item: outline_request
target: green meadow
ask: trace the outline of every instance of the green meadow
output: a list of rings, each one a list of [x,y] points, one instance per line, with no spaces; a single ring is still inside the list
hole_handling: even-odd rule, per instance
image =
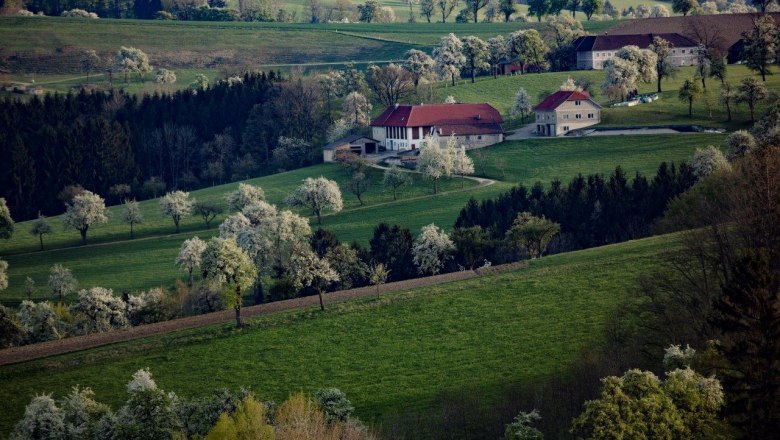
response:
[[[507,386],[549,377],[568,368],[582,349],[600,343],[606,321],[632,294],[636,277],[658,263],[660,254],[675,244],[674,236],[663,236],[535,259],[526,269],[329,306],[324,313],[313,309],[271,315],[252,319],[248,327],[237,331],[229,324],[178,332],[0,368],[0,432],[8,432],[33,394],[45,392],[61,396],[76,385],[93,387],[98,399],[116,406],[125,398],[125,384],[136,369],[149,368],[162,388],[187,396],[202,396],[214,388],[249,386],[262,398],[282,401],[292,391],[310,392],[322,387],[338,387],[349,395],[360,418],[376,424],[401,411],[417,410],[427,416],[426,408],[442,389],[455,390],[478,386],[486,391],[487,399],[498,398]],[[132,276],[132,271],[116,271],[114,277]]]

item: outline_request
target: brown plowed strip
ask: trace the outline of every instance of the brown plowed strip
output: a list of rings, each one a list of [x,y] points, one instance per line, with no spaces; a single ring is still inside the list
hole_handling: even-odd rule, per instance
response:
[[[0,365],[6,365],[93,348],[105,345],[151,336],[227,322],[236,319],[233,309],[206,314],[182,318],[151,324],[137,326],[125,330],[90,334],[0,350]],[[527,266],[522,262],[490,267],[483,269],[463,271],[390,283],[378,287],[372,286],[329,293],[324,295],[325,304],[332,304],[359,298],[365,298],[392,292],[462,280],[485,274],[499,273],[517,269]],[[318,296],[308,296],[242,308],[241,314],[243,318],[320,305]]]

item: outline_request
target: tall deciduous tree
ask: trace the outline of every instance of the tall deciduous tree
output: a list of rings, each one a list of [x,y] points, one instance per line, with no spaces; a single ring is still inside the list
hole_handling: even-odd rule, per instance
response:
[[[48,278],[48,285],[50,290],[53,294],[57,295],[61,303],[65,295],[74,292],[78,283],[71,270],[59,264],[56,264],[50,268],[50,274]]]
[[[130,74],[137,74],[141,78],[146,73],[152,72],[153,69],[149,62],[148,56],[142,50],[132,47],[126,47],[122,46],[118,52],[116,58],[117,68],[125,74],[125,82],[128,83]]]
[[[95,287],[88,289],[82,289],[78,295],[78,302],[73,305],[70,310],[75,316],[75,322],[74,327],[79,334],[97,333],[126,328],[130,325],[126,315],[126,304],[122,299],[114,296],[112,290],[100,287]]]
[[[5,290],[8,286],[8,277],[7,273],[8,269],[8,264],[5,260],[0,260],[0,291]]]
[[[420,149],[420,153],[417,160],[417,169],[424,177],[432,182],[433,186],[433,193],[436,194],[438,189],[438,183],[441,179],[452,175],[452,157],[435,142],[426,137],[426,142]]]
[[[99,69],[100,65],[102,61],[101,59],[94,50],[86,50],[82,55],[80,62],[82,72],[86,73],[87,77],[87,83],[89,80],[91,73]]]
[[[676,69],[672,62],[671,57],[673,46],[670,42],[658,36],[654,36],[649,48],[656,56],[656,64],[657,92],[662,93],[662,79],[675,75]]]
[[[14,222],[7,204],[5,198],[0,198],[0,239],[10,239],[13,233],[14,229]]]
[[[339,280],[339,274],[331,268],[327,260],[320,258],[308,248],[304,248],[295,253],[290,260],[290,274],[296,285],[299,289],[305,287],[313,287],[318,293],[321,310],[324,311],[323,293],[328,284]]]
[[[512,226],[507,233],[507,237],[519,247],[525,251],[530,258],[537,258],[542,256],[550,242],[560,231],[560,225],[542,217],[537,217],[528,212],[521,212],[515,219]]]
[[[344,113],[344,119],[349,122],[349,125],[353,127],[366,127],[370,122],[370,114],[373,106],[365,96],[358,92],[350,92],[343,100],[342,106]]]
[[[402,101],[414,91],[414,84],[412,76],[409,71],[396,64],[392,63],[381,67],[374,65],[369,66],[368,81],[369,86],[379,101],[386,106],[390,106]]]
[[[242,290],[250,287],[255,280],[257,274],[255,266],[248,255],[240,248],[233,239],[224,239],[215,237],[209,241],[203,253],[201,266],[204,278],[217,285],[235,289],[228,298],[235,311],[236,326],[241,328]]]
[[[593,15],[602,12],[603,7],[604,3],[603,0],[583,0],[581,9],[586,15],[587,20],[590,21]]]
[[[39,238],[40,248],[41,252],[43,249],[43,235],[48,234],[52,232],[52,228],[50,224],[46,221],[45,217],[39,214],[39,217],[33,222],[29,231],[31,235],[37,236]]]
[[[507,56],[508,56],[506,39],[501,35],[488,39],[487,41],[489,56],[488,61],[491,67],[491,72],[496,79],[497,79],[500,62],[506,60]]]
[[[477,69],[486,69],[490,67],[488,60],[490,55],[487,43],[483,40],[474,36],[467,36],[462,39],[463,47],[462,45],[463,56],[465,57],[466,65],[470,73],[472,83],[475,83],[475,77]]]
[[[82,239],[83,244],[87,245],[87,232],[91,225],[108,222],[108,218],[105,212],[105,202],[102,197],[89,191],[85,191],[74,197],[72,203],[66,205],[66,211],[62,218],[65,229],[73,228],[79,231]]]
[[[463,189],[465,183],[465,176],[473,174],[475,170],[473,161],[466,153],[465,147],[457,145],[454,135],[449,137],[445,152],[450,155],[452,163],[452,172],[453,174],[461,177],[461,184]]]
[[[434,0],[435,5],[439,8],[441,15],[442,23],[445,23],[447,19],[458,5],[461,0]]]
[[[420,14],[426,18],[428,23],[431,23],[431,19],[434,13],[435,5],[434,0],[420,0]]]
[[[760,101],[765,99],[770,95],[765,85],[752,77],[746,77],[739,84],[738,89],[737,102],[743,102],[747,104],[750,110],[751,118],[751,122],[755,122],[754,112],[756,104]]]
[[[130,238],[133,239],[134,237],[134,230],[133,228],[135,224],[143,223],[144,217],[140,209],[139,204],[136,200],[126,200],[123,205],[124,205],[123,211],[122,218],[124,222],[130,225]]]
[[[528,0],[528,14],[536,17],[539,22],[541,22],[542,17],[548,13],[550,9],[551,5],[551,0]]]
[[[478,15],[479,11],[488,5],[489,0],[465,0],[467,7],[472,11],[474,23],[478,23]]]
[[[462,67],[466,61],[462,51],[463,45],[460,39],[455,34],[451,33],[441,38],[439,44],[433,51],[433,57],[436,62],[436,69],[443,78],[451,78],[451,82],[454,87],[457,74],[458,76]]]
[[[265,194],[261,187],[249,184],[240,183],[237,189],[228,193],[226,196],[226,200],[228,204],[228,209],[231,211],[241,211],[247,206],[255,202],[265,200]]]
[[[406,52],[406,60],[404,66],[410,73],[412,76],[415,89],[417,89],[420,82],[432,79],[435,75],[436,62],[426,53],[422,51],[414,49],[412,49]]]
[[[520,116],[523,121],[526,114],[530,114],[533,107],[530,100],[530,97],[525,89],[521,87],[518,90],[515,95],[512,106],[510,110],[510,116],[515,117]]]
[[[672,0],[672,8],[673,12],[683,14],[683,16],[687,16],[688,13],[697,8],[699,4],[697,0]]]
[[[513,32],[509,37],[508,46],[510,55],[517,60],[521,66],[527,64],[536,67],[538,72],[544,69],[545,56],[550,51],[539,33],[536,29],[529,29]]]
[[[397,195],[398,189],[411,183],[411,178],[409,173],[405,172],[395,165],[391,165],[388,169],[385,170],[383,177],[383,186],[391,190],[393,193],[394,200],[397,200]]]
[[[516,13],[516,9],[515,0],[500,0],[499,5],[500,12],[504,15],[504,22],[509,22],[513,14]]]
[[[306,178],[301,186],[300,186],[284,200],[291,206],[300,206],[309,208],[316,217],[318,224],[321,224],[321,216],[323,211],[328,210],[334,212],[339,212],[343,207],[343,202],[340,190],[336,182],[321,176],[315,179],[311,178]]]
[[[168,193],[160,199],[159,203],[158,203],[161,215],[166,216],[170,216],[174,222],[176,233],[180,232],[180,222],[182,218],[191,214],[195,200],[189,198],[189,193],[181,191],[174,191]]]
[[[206,248],[206,243],[198,237],[194,237],[184,241],[176,258],[175,263],[188,271],[189,279],[189,283],[192,288],[193,285],[193,271],[201,266],[203,254]]]
[[[689,116],[692,116],[692,105],[695,99],[701,94],[701,90],[695,80],[686,79],[679,90],[678,95],[678,100],[689,103]]]
[[[427,274],[436,275],[441,271],[447,259],[451,258],[454,251],[455,247],[448,234],[444,232],[432,224],[423,227],[419,236],[415,241],[412,250],[413,260],[418,269],[421,274]]]
[[[200,216],[204,221],[207,228],[210,228],[210,224],[216,216],[220,214],[224,211],[223,207],[214,202],[209,201],[193,203],[193,214]]]

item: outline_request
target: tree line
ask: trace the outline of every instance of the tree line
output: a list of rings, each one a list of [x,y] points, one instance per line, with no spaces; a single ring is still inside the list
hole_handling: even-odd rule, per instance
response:
[[[318,88],[308,82],[283,80],[277,73],[246,73],[203,88],[181,91],[171,94],[137,97],[117,90],[107,93],[56,94],[33,98],[26,102],[9,99],[0,101],[0,154],[9,161],[0,171],[1,193],[17,219],[31,219],[39,213],[47,215],[57,214],[84,188],[105,196],[115,196],[115,202],[128,197],[156,197],[167,189],[189,189],[307,165],[320,160],[312,147],[312,141],[323,139],[328,117],[320,113],[322,100]],[[274,154],[281,144],[284,151]]]

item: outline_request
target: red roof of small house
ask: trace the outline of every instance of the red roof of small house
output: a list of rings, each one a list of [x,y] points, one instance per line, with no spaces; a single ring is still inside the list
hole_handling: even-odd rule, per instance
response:
[[[560,90],[545,98],[541,103],[534,107],[533,111],[552,111],[556,109],[566,101],[585,100],[589,100],[598,106],[588,93],[583,91],[572,91]]]
[[[461,104],[456,104],[397,105],[388,107],[381,115],[372,121],[371,126],[417,127],[488,124],[501,124],[503,121],[498,111],[489,104],[485,103],[479,104]]]

